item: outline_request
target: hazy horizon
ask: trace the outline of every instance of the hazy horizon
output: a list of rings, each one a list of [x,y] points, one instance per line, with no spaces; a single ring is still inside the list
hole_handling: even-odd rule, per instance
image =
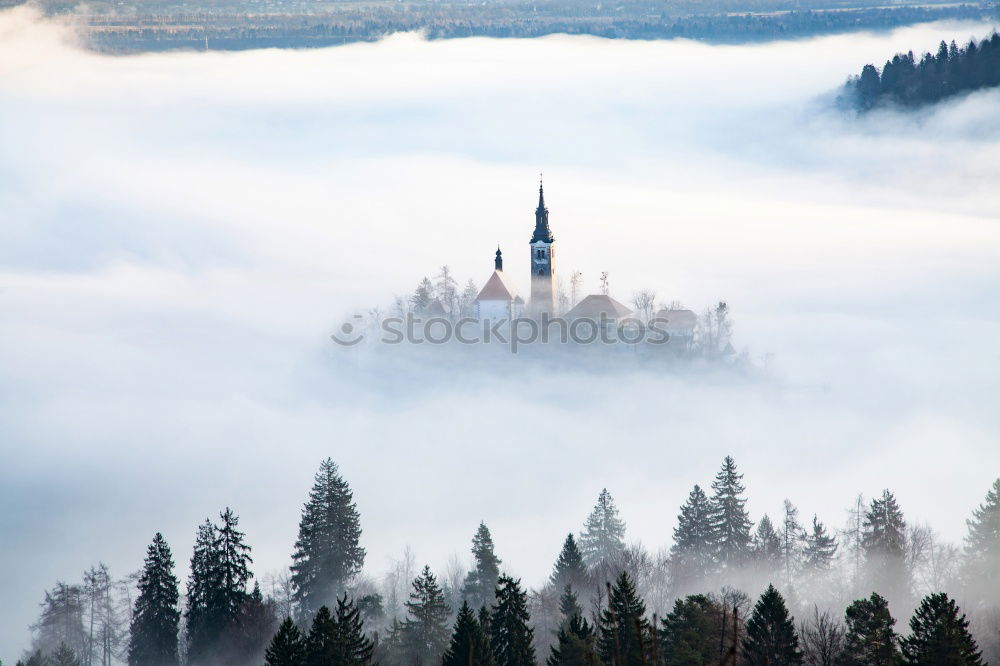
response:
[[[603,486],[614,495],[632,541],[668,547],[678,508],[694,483],[708,486],[724,456],[733,455],[745,476],[752,518],[779,514],[783,498],[838,528],[854,495],[894,490],[910,523],[928,523],[950,542],[960,543],[967,519],[1000,473],[999,346],[1000,90],[983,91],[908,115],[884,110],[858,118],[835,110],[831,100],[847,77],[900,51],[934,50],[940,40],[983,38],[992,24],[943,24],[744,46],[714,46],[682,40],[639,42],[562,35],[529,40],[468,39],[428,42],[414,35],[325,49],[102,56],[74,47],[70,30],[19,7],[0,12],[0,268],[0,569],[14,573],[0,615],[0,659],[16,660],[45,589],[103,560],[118,577],[139,568],[153,532],[164,532],[184,577],[197,524],[229,505],[238,511],[260,575],[288,565],[301,508],[321,459],[332,456],[351,485],[361,514],[367,572],[378,578],[409,544],[420,562],[441,570],[454,552],[464,560],[479,520],[487,521],[506,569],[534,587],[545,579],[567,531],[578,532]],[[543,170],[560,274],[582,270],[587,292],[597,292],[600,271],[609,271],[611,294],[625,303],[641,287],[700,311],[723,298],[733,309],[736,347],[774,360],[767,378],[531,367],[523,358],[498,362],[496,376],[419,358],[398,365],[351,356],[327,337],[355,309],[388,304],[444,265],[482,286],[499,242],[512,279],[524,294],[538,172]]]

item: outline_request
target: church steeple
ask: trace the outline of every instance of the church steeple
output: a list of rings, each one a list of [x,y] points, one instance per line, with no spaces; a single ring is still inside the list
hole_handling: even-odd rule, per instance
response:
[[[554,238],[549,226],[548,211],[545,205],[543,185],[540,177],[538,206],[535,213],[536,221],[534,232],[530,242],[531,254],[531,295],[530,310],[534,316],[540,316],[544,313],[554,314],[556,310],[556,286],[554,267]]]
[[[532,238],[531,243],[541,241],[549,243],[553,242],[554,238],[550,229],[548,219],[548,211],[545,206],[544,197],[543,184],[540,177],[539,190],[539,199],[538,206],[535,212],[536,220],[536,224]]]
[[[499,245],[496,252],[495,261],[495,271],[502,271],[502,254]]]

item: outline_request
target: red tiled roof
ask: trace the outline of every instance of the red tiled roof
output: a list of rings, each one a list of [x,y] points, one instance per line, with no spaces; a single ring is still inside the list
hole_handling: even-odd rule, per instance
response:
[[[494,272],[477,296],[477,301],[484,301],[488,300],[497,301],[512,301],[516,296],[516,290],[509,285],[504,278],[502,271],[494,271]]]
[[[566,318],[570,319],[581,318],[599,319],[601,314],[605,314],[608,318],[615,319],[631,316],[632,311],[621,303],[607,295],[601,294],[593,294],[587,296],[566,314]]]

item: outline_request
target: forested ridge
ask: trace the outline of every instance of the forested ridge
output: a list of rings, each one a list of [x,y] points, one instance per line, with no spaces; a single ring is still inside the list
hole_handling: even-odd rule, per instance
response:
[[[360,514],[350,487],[332,459],[322,463],[301,514],[289,570],[255,578],[250,546],[231,508],[198,526],[186,586],[178,578],[173,554],[163,534],[155,533],[140,572],[117,581],[102,564],[87,571],[81,584],[59,583],[45,594],[30,651],[19,664],[26,666],[102,666],[123,662],[135,666],[342,666],[381,665],[582,666],[663,666],[704,664],[791,665],[977,665],[1000,657],[1000,478],[966,520],[967,531],[962,548],[941,542],[928,527],[909,522],[889,489],[869,501],[858,495],[848,508],[848,523],[837,530],[815,516],[803,517],[788,499],[775,521],[765,514],[753,521],[746,510],[746,489],[734,459],[727,457],[707,489],[695,484],[673,521],[672,545],[655,554],[625,539],[626,525],[609,490],[603,489],[579,533],[566,534],[547,581],[532,589],[505,568],[488,526],[482,521],[473,534],[469,569],[454,559],[440,572],[418,564],[409,548],[380,580],[366,573]]]
[[[977,42],[973,40],[960,49],[954,41],[949,45],[942,40],[936,54],[926,53],[917,61],[912,51],[905,54],[897,54],[880,69],[871,64],[864,66],[859,76],[848,79],[844,99],[857,110],[866,111],[882,106],[893,105],[912,108],[930,104],[959,94],[1000,85],[1000,35],[994,32],[990,37]]]

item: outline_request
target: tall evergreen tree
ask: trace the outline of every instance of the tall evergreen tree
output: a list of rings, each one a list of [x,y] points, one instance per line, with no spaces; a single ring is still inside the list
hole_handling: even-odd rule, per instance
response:
[[[443,593],[429,567],[425,566],[422,572],[413,582],[413,590],[410,595],[410,599],[405,604],[409,614],[402,624],[402,645],[412,663],[418,666],[425,666],[438,663],[449,642],[450,634],[447,623],[451,611],[445,602]]]
[[[812,521],[812,530],[806,537],[806,544],[804,550],[804,565],[807,571],[813,574],[826,572],[831,569],[838,547],[835,537],[827,533],[825,527],[814,514]]]
[[[782,561],[782,541],[769,517],[765,514],[758,523],[752,539],[752,556],[758,570],[764,573],[772,575],[778,572]]]
[[[322,605],[313,618],[310,630],[305,640],[304,651],[304,666],[334,666],[338,657],[337,632],[335,620],[329,608]]]
[[[210,589],[208,607],[214,625],[223,630],[230,626],[239,618],[243,604],[247,596],[247,585],[252,575],[249,566],[252,562],[250,554],[251,548],[245,542],[245,534],[238,530],[239,517],[228,507],[220,515],[221,522],[216,529],[216,535],[214,553],[215,559],[212,565],[216,570],[214,578],[216,585]]]
[[[742,484],[743,475],[738,473],[735,462],[732,457],[726,456],[720,470],[712,484],[714,493],[711,502],[710,522],[712,531],[712,542],[715,547],[716,560],[723,566],[728,568],[739,566],[745,562],[749,553],[751,522],[745,508],[746,499],[743,495],[745,488]]]
[[[893,666],[899,661],[898,638],[894,630],[895,619],[890,615],[887,599],[873,592],[869,599],[856,600],[849,605],[845,614],[844,654],[842,660],[844,666]]]
[[[222,655],[223,650],[232,649],[237,638],[239,623],[248,596],[246,588],[251,575],[249,565],[252,561],[249,547],[244,540],[245,535],[238,530],[238,517],[228,506],[220,515],[221,523],[217,527],[208,521],[199,527],[191,564],[191,575],[188,585],[188,661],[192,664],[206,663],[234,657],[228,654]]]
[[[303,511],[293,554],[292,575],[293,597],[301,616],[308,617],[323,605],[331,605],[344,590],[349,580],[360,571],[364,563],[365,551],[359,544],[361,533],[360,518],[349,485],[341,476],[335,463],[328,457],[321,464]]]
[[[530,620],[527,608],[527,593],[520,588],[520,581],[502,574],[496,588],[496,601],[494,610],[490,615],[490,642],[495,661],[497,666],[532,666],[537,662],[533,645],[533,631],[529,624]]]
[[[557,633],[557,643],[550,648],[550,655],[546,661],[546,666],[596,666],[600,663],[595,648],[595,632],[588,622],[579,614],[575,614],[563,623]]]
[[[279,627],[265,653],[265,666],[303,666],[305,659],[305,638],[290,617],[286,618]]]
[[[837,538],[828,533],[822,522],[814,515],[810,530],[805,536],[805,544],[802,554],[802,571],[801,588],[805,597],[813,599],[828,599],[833,589],[833,569],[838,547]]]
[[[217,584],[215,580],[216,572],[214,564],[216,560],[215,546],[215,526],[207,519],[198,528],[192,557],[190,561],[190,573],[187,586],[185,618],[186,622],[187,658],[190,663],[197,664],[202,656],[208,652],[213,637],[209,625],[209,598],[211,591]]]
[[[442,666],[493,666],[493,661],[490,643],[468,602],[464,601],[458,613],[450,644],[443,657]]]
[[[372,663],[375,650],[375,645],[365,633],[364,622],[361,618],[361,612],[345,594],[337,600],[337,611],[331,618],[320,623],[320,634],[314,637],[311,631],[306,642],[306,666],[367,666]]]
[[[608,605],[600,615],[598,626],[598,652],[603,663],[619,666],[639,666],[647,662],[652,646],[653,637],[651,627],[646,616],[646,605],[638,594],[634,583],[628,573],[623,571],[609,591]]]
[[[906,603],[910,598],[910,575],[906,560],[907,538],[904,518],[893,494],[886,489],[880,498],[873,499],[864,520],[862,538],[862,548],[864,552],[866,573],[871,589],[878,589],[893,602]]]
[[[143,570],[138,583],[139,592],[132,617],[128,655],[128,666],[176,666],[178,662],[178,635],[180,615],[178,607],[179,594],[177,578],[173,574],[174,563],[170,549],[161,533],[156,533],[148,549]]]
[[[682,599],[676,600],[673,609],[662,619],[659,634],[663,663],[672,666],[702,666],[720,662],[720,647],[724,640],[720,631],[723,626],[723,611],[719,604],[705,595],[692,595]]]
[[[589,567],[593,567],[602,561],[618,554],[624,550],[624,543],[625,523],[620,518],[612,497],[606,488],[601,491],[594,509],[588,517],[579,541],[579,547],[584,559],[585,564]]]
[[[746,636],[741,644],[745,663],[749,666],[788,666],[802,664],[803,660],[793,620],[790,616],[782,596],[771,584],[760,597],[746,626]]]
[[[471,550],[474,557],[474,566],[465,579],[461,596],[474,607],[478,608],[493,601],[495,588],[500,574],[499,567],[501,561],[495,554],[494,545],[490,532],[485,523],[481,522],[473,538]]]
[[[986,496],[984,503],[974,510],[972,518],[967,520],[968,533],[965,539],[964,562],[962,569],[962,578],[965,585],[965,598],[987,603],[1000,599],[1000,477],[993,484]],[[1000,38],[998,40],[998,62],[1000,62]]]
[[[676,589],[685,589],[702,585],[715,567],[712,518],[712,506],[704,492],[699,486],[695,485],[681,509],[678,518],[678,524],[673,533],[674,542],[671,548],[671,574]]]
[[[578,596],[575,592],[570,584],[566,584],[560,597],[560,613],[562,617],[562,623],[568,622],[574,615],[580,615],[582,618],[583,612],[581,605],[580,607]]]
[[[982,656],[975,641],[968,630],[969,623],[964,614],[960,615],[959,606],[944,593],[936,593],[924,597],[910,621],[911,634],[900,641],[904,664],[911,666],[979,666],[983,665]]]
[[[570,585],[577,590],[585,588],[587,580],[587,570],[580,550],[572,533],[568,533],[553,570],[550,576],[550,583],[558,589],[563,589],[566,585]]]

